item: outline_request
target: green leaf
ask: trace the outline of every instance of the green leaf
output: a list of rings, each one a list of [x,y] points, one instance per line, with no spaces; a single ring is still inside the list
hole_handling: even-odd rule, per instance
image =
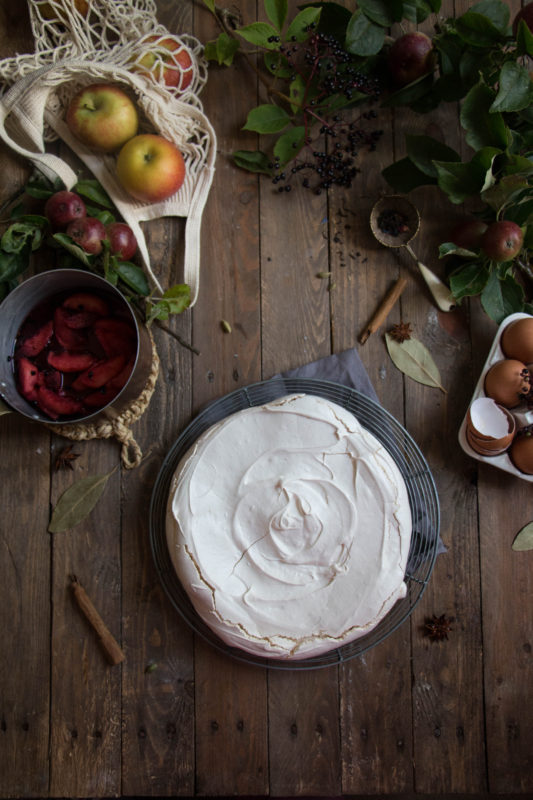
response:
[[[352,13],[349,9],[342,6],[337,2],[328,2],[316,2],[311,4],[316,8],[320,8],[321,12],[318,29],[322,33],[333,36],[341,45],[344,42],[346,29]]]
[[[516,194],[528,188],[527,181],[519,175],[511,175],[502,177],[499,182],[482,192],[482,200],[488,204],[497,214],[503,206],[510,202],[514,198]]]
[[[446,242],[439,245],[439,258],[445,257],[449,255],[454,255],[462,257],[475,258],[478,254],[475,252],[458,246],[452,242]]]
[[[502,280],[496,270],[493,270],[485,287],[481,295],[481,303],[483,308],[490,318],[499,324],[510,314],[522,311],[524,302],[524,293],[522,288],[516,281],[512,275],[508,274]]]
[[[217,39],[207,42],[204,49],[204,55],[208,61],[215,61],[221,66],[230,66],[233,62],[235,54],[240,49],[240,44],[238,40],[230,36],[225,32],[221,32]]]
[[[31,251],[31,242],[27,241],[24,248],[17,252],[10,252],[0,251],[0,282],[9,282],[16,278],[28,268]]]
[[[529,201],[518,204],[514,204],[507,209],[506,208],[505,218],[514,222],[521,227],[529,226],[533,226],[533,199],[529,200]]]
[[[491,113],[490,108],[495,98],[495,93],[484,82],[480,82],[471,88],[464,100],[460,114],[461,125],[466,130],[466,141],[475,151],[486,146],[498,147],[505,149],[509,143],[510,133],[500,113]]]
[[[293,75],[294,69],[289,67],[286,57],[278,51],[266,51],[264,54],[264,63],[269,72],[274,75],[281,78],[289,78]]]
[[[250,43],[271,50],[279,49],[280,42],[275,41],[278,36],[278,31],[273,27],[267,23],[263,22],[256,22],[238,29],[234,32]]]
[[[274,147],[274,154],[282,166],[292,160],[304,144],[305,134],[305,126],[295,126],[279,137]]]
[[[210,11],[215,15],[216,11],[215,0],[203,0],[204,3]]]
[[[458,162],[461,160],[459,154],[451,148],[439,141],[429,136],[421,135],[406,135],[407,152],[408,156],[418,169],[425,174],[433,178],[437,178],[438,174],[433,161]]]
[[[162,298],[154,303],[150,301],[147,302],[147,308],[146,319],[148,326],[155,318],[163,321],[168,319],[171,314],[178,314],[183,312],[190,304],[190,287],[186,284],[179,284],[169,288],[163,295]]]
[[[233,158],[237,166],[250,172],[259,173],[271,174],[271,169],[269,166],[270,160],[266,153],[258,150],[252,151],[239,150],[233,153]]]
[[[466,198],[479,192],[482,184],[480,180],[479,171],[470,163],[439,162],[435,162],[435,166],[438,174],[438,184],[441,189],[448,197],[451,202],[455,204],[462,203]]]
[[[29,244],[34,251],[42,242],[42,229],[43,225],[35,225],[31,223],[23,222],[16,222],[9,226],[0,239],[2,249],[8,253],[19,253]],[[46,218],[44,221],[47,226]]]
[[[489,278],[489,270],[485,264],[478,262],[470,262],[453,271],[450,275],[449,280],[451,292],[457,302],[467,296],[474,296],[480,294],[486,285]]]
[[[248,114],[246,123],[243,127],[243,130],[249,130],[264,134],[279,132],[289,124],[290,118],[287,112],[279,106],[272,104],[263,104],[251,110]]]
[[[1,399],[0,402],[0,416],[10,413],[12,413],[12,409],[5,404]]]
[[[406,19],[412,22],[418,23],[422,22],[432,13],[436,13],[440,10],[441,4],[441,0],[405,0],[403,4],[403,13]]]
[[[296,114],[303,106],[306,90],[306,84],[302,76],[298,74],[293,81],[290,82],[289,87],[289,96],[292,102],[291,107],[292,112]]]
[[[434,74],[430,72],[409,84],[390,94],[381,104],[382,107],[393,107],[405,105],[409,105],[419,100],[427,94],[432,88],[434,81]]]
[[[294,18],[288,28],[285,38],[286,41],[293,41],[302,42],[307,39],[313,27],[317,27],[320,19],[321,9],[319,8],[308,7],[299,12]]]
[[[370,20],[384,27],[390,27],[396,22],[400,22],[403,15],[403,2],[396,0],[358,0],[358,6]]]
[[[35,169],[30,176],[24,190],[28,195],[37,199],[48,199],[52,194],[61,189],[65,188],[61,180],[58,178],[53,182],[37,169]]]
[[[490,47],[504,41],[504,35],[493,23],[488,17],[482,14],[469,10],[455,21],[455,28],[463,40],[470,46],[482,48]]]
[[[487,17],[498,30],[504,35],[506,35],[510,17],[510,11],[508,6],[500,0],[480,0],[480,2],[475,3],[468,11]]]
[[[417,169],[410,158],[405,157],[385,168],[382,172],[382,174],[386,181],[396,190],[403,193],[407,193],[413,189],[423,185],[435,184],[436,180],[430,178],[424,173]]]
[[[528,70],[523,66],[514,62],[507,61],[503,66],[500,72],[499,79],[499,89],[496,97],[489,110],[491,113],[498,112],[509,112],[518,111],[529,107],[533,100],[533,90]]]
[[[383,46],[385,35],[384,28],[374,23],[364,14],[360,11],[356,11],[353,15],[349,23],[346,31],[345,48],[351,54],[362,56],[368,56],[373,55],[379,52]]]
[[[86,266],[90,268],[91,260],[87,253],[72,240],[67,234],[61,233],[55,233],[52,238],[63,247],[72,255]]]
[[[533,522],[528,524],[519,531],[512,544],[512,549],[515,551],[525,551],[533,549]]]
[[[85,477],[72,484],[60,497],[54,509],[48,529],[52,533],[58,533],[69,530],[77,525],[87,517],[93,509],[101,496],[111,475],[116,471],[116,467],[108,473]]]
[[[281,31],[287,16],[288,5],[287,0],[264,0],[265,11],[272,24],[277,28],[278,32]]]
[[[121,279],[128,287],[132,289],[138,294],[142,296],[147,296],[150,292],[150,287],[146,275],[141,267],[133,263],[125,261],[118,261],[115,266],[115,269]]]
[[[516,40],[517,42],[517,55],[526,55],[533,58],[533,34],[523,19],[519,21]]]
[[[78,181],[73,188],[73,191],[82,196],[85,197],[103,207],[111,210],[115,209],[113,203],[99,182],[92,179],[83,179],[85,180]]]
[[[417,382],[446,391],[442,386],[439,371],[431,355],[423,343],[413,337],[401,343],[395,340],[388,332],[385,336],[387,348],[392,361],[399,370]]]

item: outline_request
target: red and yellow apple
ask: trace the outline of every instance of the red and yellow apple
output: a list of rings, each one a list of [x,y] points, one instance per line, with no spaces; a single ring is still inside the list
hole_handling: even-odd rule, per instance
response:
[[[80,90],[72,99],[66,112],[66,122],[72,134],[87,146],[101,152],[110,152],[117,150],[137,133],[138,125],[138,116],[136,106],[130,97],[115,84],[92,84]]]
[[[193,78],[193,63],[190,53],[179,40],[168,37],[163,38],[153,35],[141,40],[140,45],[144,50],[148,44],[152,46],[135,62],[132,71],[148,76],[158,83],[163,81],[167,87],[177,88],[180,93],[185,91],[191,83]]]
[[[48,2],[37,3],[41,15],[45,20],[63,19],[62,9],[52,5]],[[67,7],[74,7],[83,17],[87,17],[89,6],[87,0],[67,0]]]
[[[156,202],[164,200],[177,192],[183,183],[185,176],[185,162],[179,149],[170,141],[159,135],[153,134],[141,134],[131,139],[123,146],[118,155],[116,167],[118,179],[125,190],[132,196],[142,202]]]

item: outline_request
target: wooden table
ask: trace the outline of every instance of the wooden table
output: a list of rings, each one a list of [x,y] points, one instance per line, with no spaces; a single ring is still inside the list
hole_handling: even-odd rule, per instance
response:
[[[368,230],[369,210],[385,186],[380,170],[403,153],[405,132],[427,132],[464,151],[454,104],[421,118],[405,110],[378,112],[384,136],[376,152],[365,154],[353,190],[319,195],[301,191],[278,195],[268,180],[236,169],[229,155],[237,148],[253,149],[255,137],[241,130],[246,114],[256,102],[256,77],[242,65],[231,72],[212,67],[202,102],[218,136],[217,170],[203,219],[201,289],[198,304],[171,324],[202,353],[197,356],[160,330],[154,331],[162,368],[152,402],[133,430],[145,456],[138,469],[115,471],[92,515],[69,533],[47,533],[51,507],[73,480],[109,471],[120,462],[117,442],[99,439],[76,445],[75,472],[53,469],[66,440],[12,413],[1,418],[2,507],[0,628],[4,644],[0,667],[0,791],[2,796],[103,797],[121,795],[357,795],[533,792],[532,655],[532,553],[511,551],[513,537],[531,518],[531,484],[465,456],[457,441],[458,429],[496,329],[474,301],[447,315],[437,311],[422,281],[408,260],[378,246]],[[251,382],[349,348],[356,347],[384,406],[407,428],[428,460],[438,488],[446,553],[439,556],[429,585],[409,621],[377,647],[337,668],[291,672],[252,667],[223,655],[194,635],[174,610],[161,587],[152,562],[148,534],[148,503],[163,457],[188,421],[207,403]],[[360,347],[357,335],[399,274],[409,283],[387,324],[408,320],[437,361],[447,393],[405,379],[388,358],[381,330]],[[434,246],[461,212],[433,189],[413,192],[424,222],[415,246],[421,259],[441,271]],[[69,574],[76,574],[126,653],[122,666],[109,667],[69,592]],[[166,281],[180,281],[183,225],[172,218],[146,225],[152,257]],[[217,34],[213,21],[200,3],[158,0],[159,18],[173,32],[189,31],[205,42]],[[1,53],[32,51],[27,12],[21,3],[0,6]],[[28,175],[28,165],[2,147],[0,201],[6,200]],[[425,620],[433,614],[454,618],[448,641],[434,643],[421,633]],[[469,2],[443,0],[444,14],[461,13]],[[256,4],[241,3],[248,22]],[[232,333],[221,330],[221,319],[231,322]],[[331,286],[317,276],[331,271]],[[513,14],[521,3],[509,0]]]

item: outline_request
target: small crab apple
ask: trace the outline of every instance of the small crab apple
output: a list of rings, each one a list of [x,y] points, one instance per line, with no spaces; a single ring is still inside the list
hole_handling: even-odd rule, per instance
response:
[[[102,241],[105,237],[105,228],[101,221],[93,217],[84,217],[69,224],[66,230],[66,234],[72,238],[86,253],[93,255],[98,255],[102,250]]]
[[[456,224],[452,230],[450,236],[450,240],[458,247],[468,250],[478,250],[480,246],[482,237],[487,229],[488,225],[482,220],[474,218],[467,218]]]
[[[177,88],[180,93],[185,91],[191,83],[193,78],[193,64],[191,56],[187,48],[179,41],[173,38],[163,38],[153,35],[146,38],[140,42],[140,46],[152,45],[148,51],[138,60],[132,68],[133,71],[149,76],[157,82],[163,80],[166,86]]]
[[[119,222],[116,222],[106,225],[106,237],[109,242],[111,255],[115,255],[126,261],[132,258],[137,249],[137,241],[134,233],[130,226],[125,223]]]
[[[70,222],[82,218],[86,216],[86,208],[84,203],[80,196],[73,192],[64,190],[55,193],[48,198],[45,204],[44,211],[46,217],[55,230],[65,229]]]
[[[427,35],[419,31],[414,31],[405,34],[396,39],[390,48],[388,56],[389,69],[394,83],[398,86],[407,85],[431,71],[434,61],[433,43]]]
[[[498,262],[505,262],[514,259],[518,254],[522,248],[524,236],[522,229],[514,222],[507,220],[500,220],[491,223],[481,238],[480,242],[482,251],[492,260]]]

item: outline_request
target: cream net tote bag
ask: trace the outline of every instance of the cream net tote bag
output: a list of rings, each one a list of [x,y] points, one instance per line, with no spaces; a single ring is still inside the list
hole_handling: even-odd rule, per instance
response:
[[[33,162],[48,178],[60,178],[68,190],[74,186],[78,177],[65,161],[46,151],[46,142],[59,138],[71,148],[105,188],[123,218],[135,232],[144,266],[156,290],[163,291],[156,268],[152,265],[140,223],[165,216],[177,216],[186,218],[183,281],[190,286],[192,306],[198,298],[200,265],[200,231],[202,214],[213,177],[217,138],[203,110],[199,94],[208,77],[200,43],[193,36],[172,34],[157,22],[154,0],[27,0],[36,51],[0,61],[0,138],[17,153]],[[176,144],[184,156],[187,171],[184,183],[175,195],[159,203],[140,203],[126,193],[116,179],[115,155],[96,153],[83,145],[70,132],[63,119],[70,100],[79,89],[93,83],[115,83],[132,96],[139,110],[140,132],[158,133]],[[170,50],[156,46],[164,40],[174,40],[190,57],[185,68],[176,60],[163,62],[161,56],[169,57]],[[148,52],[156,54],[156,63],[149,74],[142,70],[142,59]],[[176,70],[176,86],[166,86],[162,67]]]

